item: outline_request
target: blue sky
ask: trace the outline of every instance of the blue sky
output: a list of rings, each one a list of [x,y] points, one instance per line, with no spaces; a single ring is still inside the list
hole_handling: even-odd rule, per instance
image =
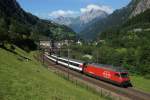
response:
[[[17,0],[23,9],[29,12],[42,18],[48,18],[57,17],[61,15],[66,16],[75,16],[79,15],[83,12],[89,9],[95,8],[98,9],[106,10],[106,12],[110,13],[116,9],[122,8],[123,7],[127,5],[131,0]]]

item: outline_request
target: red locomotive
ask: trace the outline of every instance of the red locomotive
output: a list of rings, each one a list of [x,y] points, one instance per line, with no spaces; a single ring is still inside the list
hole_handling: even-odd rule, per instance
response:
[[[130,82],[130,81],[127,70],[124,69],[120,67],[115,67],[110,65],[96,64],[92,63],[92,64],[85,63],[85,62],[72,59],[70,59],[63,57],[59,57],[54,55],[50,55],[50,56],[47,54],[45,54],[46,57],[54,62],[57,62],[57,64],[61,64],[62,65],[78,71],[83,72],[81,73],[87,74],[94,77],[99,79],[102,80],[125,87],[126,86],[132,86]]]
[[[88,64],[84,66],[82,64],[83,69],[83,73],[85,73],[95,77],[102,80],[113,83],[114,84],[116,84],[122,86],[131,86],[130,80],[128,74],[127,70],[124,69],[119,67],[115,67],[111,65],[94,64],[93,64]]]

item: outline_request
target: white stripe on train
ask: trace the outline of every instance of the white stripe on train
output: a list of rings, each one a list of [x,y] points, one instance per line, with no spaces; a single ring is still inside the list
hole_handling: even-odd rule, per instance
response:
[[[74,66],[69,64],[69,67],[74,69],[77,70],[82,71],[82,68]],[[65,62],[58,61],[59,64],[61,64],[67,67],[68,67],[68,63],[63,63]],[[53,59],[55,58],[49,57],[48,55],[44,55],[48,58],[51,59],[51,60],[56,62],[58,60]]]
[[[55,58],[61,59],[67,61],[68,61],[68,59],[63,58],[55,56],[56,55],[50,55],[53,57],[57,57]],[[81,64],[83,63],[76,62],[69,59],[69,63],[70,62],[78,64],[82,65]]]

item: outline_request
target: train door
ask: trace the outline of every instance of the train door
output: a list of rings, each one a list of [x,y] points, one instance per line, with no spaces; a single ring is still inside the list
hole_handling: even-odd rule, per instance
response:
[[[87,67],[88,63],[86,62],[84,62],[82,67],[82,71],[84,74],[84,72]]]

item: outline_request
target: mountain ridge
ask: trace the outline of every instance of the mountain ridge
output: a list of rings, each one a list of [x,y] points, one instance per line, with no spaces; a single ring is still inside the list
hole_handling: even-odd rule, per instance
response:
[[[83,39],[92,40],[96,38],[98,34],[110,28],[113,28],[118,27],[127,21],[130,17],[132,13],[136,9],[137,5],[142,1],[140,0],[132,0],[127,6],[117,10],[113,12],[113,13],[103,20],[99,20],[95,22],[89,26],[85,28],[85,29],[81,31],[80,35],[81,35]],[[145,0],[147,1],[149,0]]]
[[[92,9],[83,13],[79,16],[75,17],[65,17],[61,16],[57,18],[53,19],[53,21],[59,24],[66,25],[71,28],[78,33],[82,30],[84,29],[84,26],[85,28],[88,24],[92,23],[92,21],[99,19],[99,20],[107,17],[108,15],[109,14],[104,11],[97,9]]]

